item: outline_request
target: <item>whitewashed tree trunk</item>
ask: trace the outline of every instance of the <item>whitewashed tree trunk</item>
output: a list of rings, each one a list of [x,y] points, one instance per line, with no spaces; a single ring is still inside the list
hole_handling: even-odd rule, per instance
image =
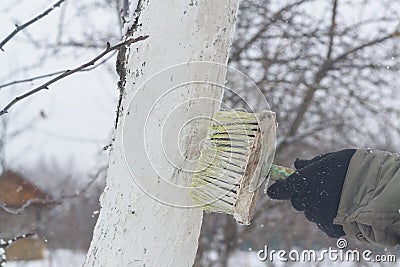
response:
[[[149,35],[148,39],[140,43],[134,44],[126,51],[126,77],[122,77],[125,88],[122,95],[121,110],[123,114],[120,118],[116,128],[105,190],[100,200],[101,209],[84,266],[192,266],[195,258],[202,219],[202,210],[198,208],[188,208],[190,201],[187,188],[179,186],[189,186],[193,168],[199,153],[198,145],[201,139],[205,137],[209,121],[201,119],[212,116],[220,107],[219,101],[222,97],[222,88],[213,84],[224,85],[227,71],[218,64],[201,63],[180,65],[168,68],[177,64],[199,61],[209,61],[226,64],[233,35],[239,0],[145,0],[131,6],[131,20],[136,22],[127,30],[127,36]],[[184,82],[194,82],[180,86]]]

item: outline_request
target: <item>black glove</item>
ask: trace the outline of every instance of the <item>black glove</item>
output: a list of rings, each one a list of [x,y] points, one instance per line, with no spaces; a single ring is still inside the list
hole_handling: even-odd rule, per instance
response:
[[[350,161],[356,151],[354,148],[340,151],[318,156],[310,160],[302,160],[296,159],[294,165],[297,171],[287,178],[286,180],[278,181],[270,186],[267,190],[268,196],[274,199],[285,200],[290,199],[293,207],[297,210],[304,211],[305,217],[310,221],[316,223],[318,227],[330,237],[337,238],[345,235],[342,226],[333,224],[333,219],[336,217],[342,190],[345,178]]]

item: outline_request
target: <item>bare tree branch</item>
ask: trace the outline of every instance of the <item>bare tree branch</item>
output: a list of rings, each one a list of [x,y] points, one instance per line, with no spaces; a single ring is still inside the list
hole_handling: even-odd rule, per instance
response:
[[[328,46],[328,50],[325,62],[323,64],[320,69],[316,74],[314,80],[314,84],[309,87],[302,103],[300,106],[295,119],[288,133],[287,137],[293,137],[297,132],[308,108],[313,99],[314,95],[318,88],[317,86],[325,76],[332,65],[330,57],[332,52],[333,43],[335,32],[334,30],[335,26],[335,20],[337,8],[337,0],[334,0],[333,4],[332,13],[332,17],[330,29],[330,40]],[[283,142],[278,148],[279,151],[282,145],[286,145],[286,142]]]
[[[4,51],[3,46],[8,42],[19,32],[47,15],[56,8],[60,6],[65,0],[59,0],[53,5],[42,13],[32,19],[21,25],[14,25],[16,26],[15,30],[10,33],[4,40],[0,42],[0,50]]]
[[[1,85],[0,84],[0,89],[3,88],[17,84],[21,83],[32,82],[32,81],[40,79],[54,76],[65,72],[65,70],[61,70],[63,71],[58,71],[46,74],[33,77],[19,80],[17,80],[5,83]]]
[[[65,72],[68,70],[60,70],[62,71],[58,71],[33,77],[19,80],[17,80],[5,83],[5,84],[0,85],[0,89],[6,87],[17,84],[35,81],[36,80],[54,76]],[[111,55],[107,57],[103,60],[101,61],[97,64],[91,67],[84,69],[83,68],[80,72],[90,71],[97,68],[105,63],[113,57],[116,53],[116,51],[114,51]]]
[[[58,27],[57,31],[56,42],[57,44],[62,42],[61,41],[64,33],[64,25],[65,21],[66,13],[68,2],[66,2],[61,9],[58,23]],[[56,47],[55,51],[57,49]]]
[[[55,201],[56,200],[48,199],[40,199],[36,198],[34,199],[30,199],[25,202],[21,207],[17,208],[10,207],[5,203],[4,202],[0,202],[0,208],[4,210],[6,212],[13,215],[18,215],[22,213],[29,207],[36,204],[45,205],[49,205],[60,204]]]
[[[101,44],[94,42],[90,42],[87,40],[83,41],[79,42],[81,41],[69,40],[71,41],[62,42],[58,42],[54,44],[50,44],[47,46],[54,48],[54,49],[58,49],[66,47],[75,48],[94,49],[102,48],[103,47]]]
[[[107,165],[100,167],[94,174],[90,175],[90,179],[89,181],[82,189],[75,193],[68,195],[64,195],[60,197],[56,200],[59,204],[60,202],[61,204],[62,200],[75,198],[78,197],[87,192],[87,191],[100,176],[107,171],[108,167],[108,165]]]
[[[355,47],[345,52],[337,57],[333,59],[327,58],[318,71],[314,77],[313,84],[309,86],[306,93],[302,103],[297,111],[296,116],[289,131],[286,136],[288,138],[293,137],[297,132],[303,120],[304,116],[308,109],[313,99],[315,92],[319,89],[319,85],[321,81],[325,78],[329,70],[333,68],[335,64],[347,58],[348,56],[366,48],[376,45],[391,39],[400,37],[400,32],[397,30],[387,35],[380,38],[378,38]],[[287,145],[287,142],[283,141],[277,148],[277,153],[281,152]]]
[[[70,75],[83,70],[92,65],[107,54],[111,52],[127,45],[131,45],[133,43],[147,39],[148,35],[144,36],[140,36],[136,38],[130,38],[125,41],[115,45],[111,46],[107,43],[106,49],[100,54],[88,62],[74,69],[66,71],[54,78],[40,86],[33,89],[27,92],[26,93],[15,98],[0,111],[0,116],[6,114],[11,107],[20,101],[40,91],[45,89],[49,89],[49,85],[50,85]]]
[[[343,123],[339,122],[338,123],[326,122],[328,123],[323,123],[315,127],[306,130],[301,132],[301,133],[294,136],[282,138],[278,138],[277,141],[277,146],[278,148],[283,141],[287,144],[285,145],[290,145],[297,142],[302,140],[307,137],[315,134],[322,131],[335,127],[339,126]]]
[[[395,31],[383,37],[376,39],[353,48],[346,52],[342,54],[333,60],[333,62],[336,62],[344,59],[350,55],[355,53],[365,48],[379,44],[384,42],[390,39],[400,37],[400,32],[399,30],[395,30]]]
[[[332,13],[331,23],[329,37],[329,44],[328,48],[327,57],[325,58],[330,59],[331,57],[335,33],[336,21],[337,8],[337,4],[338,0],[334,0],[333,4]]]
[[[243,45],[234,52],[231,56],[231,60],[237,60],[240,58],[240,54],[253,44],[254,42],[258,40],[261,36],[270,26],[272,24],[282,16],[282,13],[292,9],[293,7],[298,6],[302,4],[308,0],[300,0],[284,7],[274,14],[269,23],[266,24],[260,29]]]

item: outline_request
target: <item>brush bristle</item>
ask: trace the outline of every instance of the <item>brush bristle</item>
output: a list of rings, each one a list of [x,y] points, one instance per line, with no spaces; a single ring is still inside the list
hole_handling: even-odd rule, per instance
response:
[[[260,131],[259,123],[256,114],[239,111],[220,111],[214,117],[204,146],[193,178],[191,190],[190,190],[192,199],[206,210],[229,214],[234,214],[235,205],[238,199],[238,195],[249,158],[251,149],[254,145],[255,138]]]

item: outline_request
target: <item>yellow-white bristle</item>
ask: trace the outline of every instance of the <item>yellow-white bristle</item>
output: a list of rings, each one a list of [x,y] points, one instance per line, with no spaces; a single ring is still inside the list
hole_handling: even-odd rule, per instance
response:
[[[210,127],[207,140],[200,156],[192,184],[191,195],[196,203],[202,205],[205,210],[230,214],[234,214],[234,209],[240,187],[240,183],[245,171],[251,148],[254,142],[254,138],[259,130],[259,125],[255,114],[239,111],[221,111],[216,114]]]
[[[190,194],[195,203],[201,206],[208,211],[232,214],[237,222],[244,224],[249,224],[254,210],[260,179],[266,176],[268,169],[268,164],[272,163],[274,151],[276,123],[275,118],[275,113],[268,111],[256,114],[239,111],[219,111],[214,117],[208,133],[207,139],[204,144],[192,182]]]

